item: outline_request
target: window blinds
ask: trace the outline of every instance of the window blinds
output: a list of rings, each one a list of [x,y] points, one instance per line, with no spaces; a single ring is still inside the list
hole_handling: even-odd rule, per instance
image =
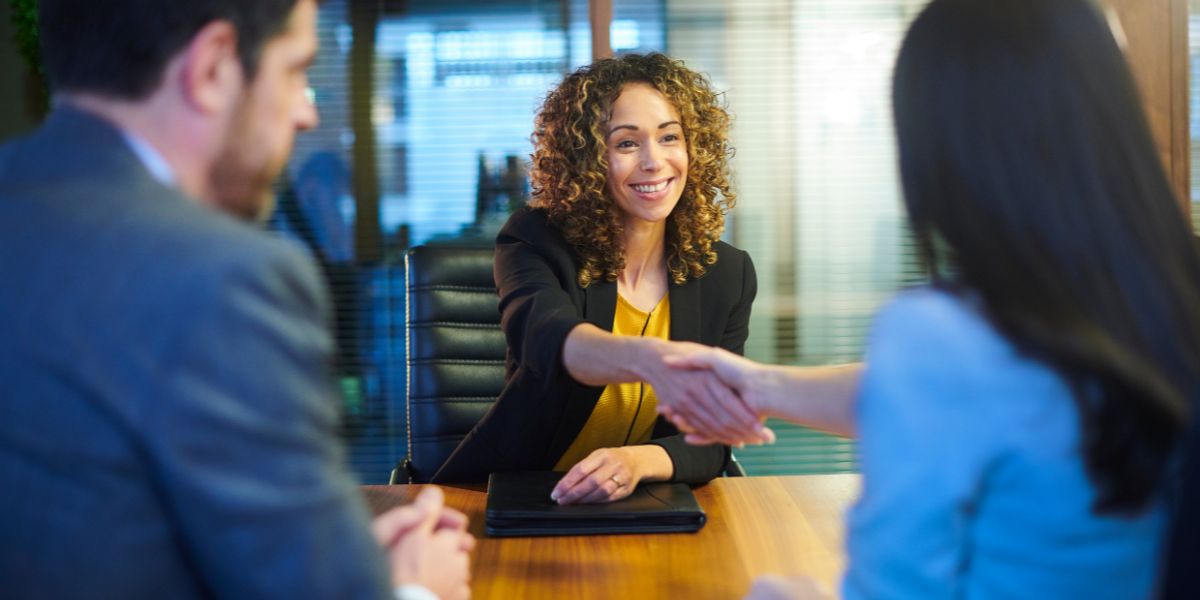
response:
[[[534,111],[547,91],[568,71],[591,61],[587,0],[456,0],[434,3],[329,0],[320,6],[320,55],[309,76],[322,121],[319,129],[299,136],[271,226],[306,246],[321,262],[333,292],[339,353],[333,368],[343,394],[351,465],[366,483],[381,483],[404,452],[403,248],[422,243],[488,243],[510,208],[527,197],[526,169]],[[614,1],[610,36],[615,52],[661,50],[706,73],[725,95],[734,118],[734,171],[738,200],[726,233],[727,240],[752,254],[760,281],[746,354],[764,362],[811,365],[859,360],[872,314],[896,288],[921,280],[904,222],[897,181],[889,97],[890,71],[901,36],[925,0],[669,0],[662,2]],[[852,443],[794,426],[773,424],[782,437],[777,444],[737,453],[751,474],[834,472],[855,468]],[[355,100],[367,107],[369,119],[355,119]],[[379,228],[373,232],[355,230],[355,222]],[[363,211],[378,211],[378,219],[361,219]]]

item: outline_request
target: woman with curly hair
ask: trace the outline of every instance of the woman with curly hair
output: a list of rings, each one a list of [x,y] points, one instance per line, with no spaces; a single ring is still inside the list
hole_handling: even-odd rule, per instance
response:
[[[657,398],[664,394],[697,394],[727,400],[719,404],[742,420],[754,418],[711,373],[671,370],[662,359],[673,351],[671,340],[687,340],[742,353],[757,285],[749,255],[719,240],[725,215],[736,199],[729,182],[729,116],[705,77],[661,53],[600,60],[569,75],[546,99],[536,118],[532,168],[533,200],[512,216],[497,237],[495,273],[508,352],[506,385],[494,406],[435,475],[434,481],[479,481],[495,470],[567,470],[551,495],[558,503],[607,502],[628,496],[640,481],[708,482],[725,468],[730,450],[722,445],[688,446],[673,425],[656,415]]]

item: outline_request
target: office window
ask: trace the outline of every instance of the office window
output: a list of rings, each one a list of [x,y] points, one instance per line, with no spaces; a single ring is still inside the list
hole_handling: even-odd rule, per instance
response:
[[[309,75],[322,120],[318,130],[300,136],[271,226],[305,245],[318,258],[333,291],[338,347],[334,369],[344,397],[347,439],[353,469],[367,482],[380,483],[404,452],[403,249],[421,243],[489,243],[511,208],[528,198],[526,175],[533,115],[545,93],[567,72],[592,60],[587,0],[455,0],[435,3],[329,0],[320,8],[321,54]],[[610,38],[616,52],[664,51],[709,74],[716,88],[724,91],[735,118],[735,181],[739,195],[725,238],[753,255],[761,283],[746,353],[760,361],[810,365],[859,360],[872,314],[898,287],[921,280],[902,217],[889,106],[890,68],[903,31],[925,0],[668,0],[664,2],[614,1]],[[834,472],[854,469],[853,443],[798,427],[776,424],[782,440],[774,446],[741,450],[739,456],[752,474]]]
[[[733,163],[738,200],[726,238],[751,254],[757,267],[760,287],[747,348],[748,357],[763,361],[807,366],[860,360],[872,315],[897,288],[923,280],[907,231],[900,194],[890,110],[890,72],[904,31],[926,0],[670,0],[665,3],[668,53],[709,74],[717,88],[724,90],[735,118]],[[751,474],[834,472],[855,469],[853,442],[800,427],[775,423],[781,441],[772,446],[747,448],[736,453]]]

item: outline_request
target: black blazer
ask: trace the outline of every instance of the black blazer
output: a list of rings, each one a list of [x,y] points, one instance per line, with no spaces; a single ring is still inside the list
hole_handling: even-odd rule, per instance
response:
[[[583,428],[603,390],[603,386],[587,386],[572,379],[561,362],[562,349],[570,329],[586,321],[611,332],[617,297],[616,282],[601,281],[582,289],[576,280],[580,263],[572,249],[542,210],[525,207],[515,212],[497,236],[494,272],[500,298],[501,323],[508,342],[506,385],[496,402],[434,476],[433,482],[483,481],[494,470],[551,470]],[[756,287],[755,271],[748,254],[721,241],[714,245],[719,258],[701,278],[670,285],[671,339],[717,346],[742,354]],[[705,483],[720,474],[729,457],[727,446],[690,446],[674,426],[659,416],[650,443],[663,447],[674,463],[674,481]]]

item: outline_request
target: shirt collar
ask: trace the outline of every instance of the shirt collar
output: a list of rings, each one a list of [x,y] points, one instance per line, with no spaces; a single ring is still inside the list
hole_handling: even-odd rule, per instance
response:
[[[152,145],[143,138],[127,130],[121,129],[122,135],[136,156],[155,179],[167,186],[173,187],[175,183],[174,173],[170,165]]]

